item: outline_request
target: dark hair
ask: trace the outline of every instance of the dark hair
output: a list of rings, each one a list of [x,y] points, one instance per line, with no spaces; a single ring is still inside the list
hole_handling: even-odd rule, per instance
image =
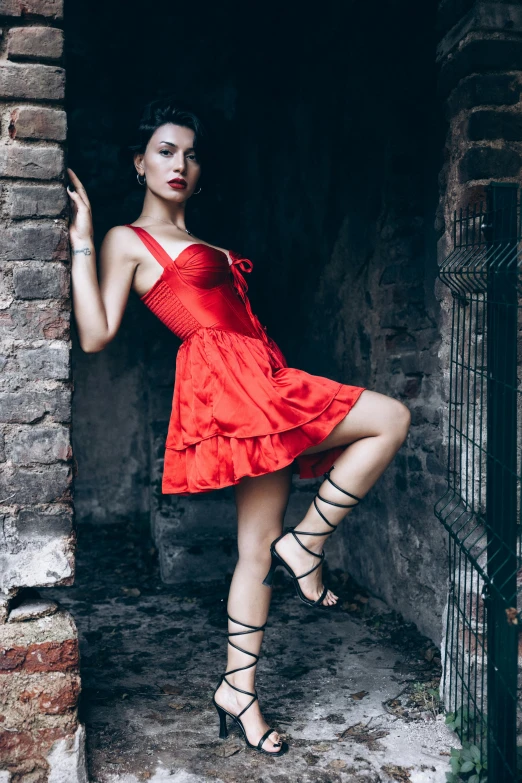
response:
[[[171,98],[160,98],[151,101],[143,108],[137,130],[137,143],[128,147],[132,152],[143,154],[152,135],[159,127],[167,123],[171,123],[192,129],[194,133],[194,148],[199,162],[204,161],[208,141],[207,132],[202,121],[187,104],[179,100]]]

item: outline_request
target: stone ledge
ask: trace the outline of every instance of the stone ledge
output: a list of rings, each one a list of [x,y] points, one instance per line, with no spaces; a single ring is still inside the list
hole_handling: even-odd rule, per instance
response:
[[[494,32],[502,31],[511,34],[518,33],[522,34],[522,5],[511,3],[486,2],[482,1],[476,3],[470,11],[456,24],[449,31],[438,44],[436,56],[439,62],[459,46],[466,35],[475,31]]]

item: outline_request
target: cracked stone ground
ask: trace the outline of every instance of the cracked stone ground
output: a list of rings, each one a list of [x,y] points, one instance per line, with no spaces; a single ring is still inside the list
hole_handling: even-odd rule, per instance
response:
[[[330,574],[329,579],[341,597],[340,608],[329,612],[310,610],[296,599],[292,586],[281,573],[277,579],[258,674],[260,702],[267,722],[278,727],[291,746],[288,755],[274,760],[246,748],[236,729],[223,741],[218,739],[218,719],[210,700],[225,663],[226,598],[228,581],[170,586],[160,581],[155,549],[147,533],[131,524],[104,527],[81,525],[78,537],[78,567],[75,587],[42,591],[71,611],[79,628],[83,688],[80,717],[87,727],[90,776],[91,783],[135,783],[139,781],[193,783],[210,781],[272,783],[443,782],[449,767],[449,751],[456,738],[445,726],[436,695],[440,674],[440,657],[431,643],[378,600],[367,596],[345,573]]]

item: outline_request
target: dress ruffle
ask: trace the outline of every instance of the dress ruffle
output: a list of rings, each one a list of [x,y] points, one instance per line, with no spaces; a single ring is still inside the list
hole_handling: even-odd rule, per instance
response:
[[[306,456],[301,452],[323,441],[354,405],[365,387],[347,385],[288,366],[274,367],[274,354],[282,358],[279,364],[287,364],[277,345],[271,340],[269,345],[261,339],[226,330],[208,327],[197,330],[180,346],[176,361],[176,379],[171,417],[167,434],[162,489],[164,494],[186,494],[199,493],[237,484],[245,476],[257,476],[272,472],[295,462],[294,469],[303,478],[317,477],[326,471],[342,451],[342,447]]]

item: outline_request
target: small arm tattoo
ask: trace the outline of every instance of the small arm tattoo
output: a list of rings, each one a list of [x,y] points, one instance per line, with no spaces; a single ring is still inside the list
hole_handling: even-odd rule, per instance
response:
[[[82,253],[87,256],[92,254],[91,253],[91,249],[87,247],[86,248],[78,249],[73,249],[72,251],[72,255]]]

